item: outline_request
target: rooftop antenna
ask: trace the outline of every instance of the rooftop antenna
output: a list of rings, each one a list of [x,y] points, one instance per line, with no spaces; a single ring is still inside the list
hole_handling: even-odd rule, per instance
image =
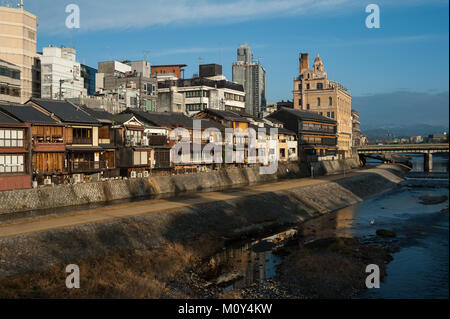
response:
[[[141,51],[143,52],[143,57],[144,61],[150,62],[146,60],[149,58],[149,57],[151,53],[151,50],[145,50]]]

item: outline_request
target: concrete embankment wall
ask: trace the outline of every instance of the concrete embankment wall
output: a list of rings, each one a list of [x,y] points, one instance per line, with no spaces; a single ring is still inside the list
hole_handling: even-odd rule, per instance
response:
[[[326,181],[322,184],[284,191],[259,194],[229,201],[215,202],[185,208],[170,212],[164,212],[105,222],[95,223],[12,237],[0,238],[0,280],[10,275],[45,269],[56,263],[76,263],[78,260],[92,256],[102,257],[111,252],[123,250],[143,250],[157,248],[164,244],[195,238],[207,233],[215,238],[224,237],[230,239],[234,239],[283,226],[294,225],[315,216],[358,203],[368,197],[381,193],[394,187],[403,180],[401,176],[405,172],[400,166],[390,165],[383,169],[378,169],[333,181]]]
[[[304,164],[292,163],[280,163],[276,174],[266,175],[260,174],[259,168],[231,168],[222,170],[192,174],[165,176],[155,176],[148,178],[117,180],[69,185],[50,186],[41,188],[0,192],[0,214],[4,214],[34,210],[87,204],[162,194],[174,194],[182,192],[193,192],[208,189],[227,188],[235,186],[269,182],[279,179],[305,177],[310,175],[310,167]],[[314,171],[315,176],[342,172],[344,167],[348,170],[359,166],[358,161],[353,159],[319,163]]]

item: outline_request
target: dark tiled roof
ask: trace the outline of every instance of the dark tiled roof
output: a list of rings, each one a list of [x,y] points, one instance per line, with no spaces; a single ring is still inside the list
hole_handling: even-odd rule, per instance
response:
[[[90,108],[85,106],[81,106],[82,109],[98,120],[103,123],[113,123],[114,121],[114,114],[110,113],[103,109],[99,108]]]
[[[238,122],[244,122],[248,123],[249,122],[248,120],[237,113],[236,112],[219,110],[211,109],[206,109],[201,112],[208,113],[214,115],[215,115],[226,120]]]
[[[218,122],[212,120],[206,119],[202,119],[201,122],[201,127],[202,129],[215,128],[219,129],[220,131],[224,131],[225,129],[225,127]]]
[[[13,104],[5,105],[0,103],[0,109],[9,114],[13,116],[23,122],[27,122],[37,124],[59,124],[59,122],[53,119],[30,105]]]
[[[0,124],[20,124],[21,122],[10,116],[0,111]]]
[[[320,115],[314,112],[305,111],[283,107],[279,110],[275,112],[268,116],[268,119],[271,120],[271,118],[275,118],[274,114],[285,112],[303,120],[314,120],[322,122],[336,124],[336,121],[330,118],[323,116]]]
[[[124,113],[120,114],[117,114],[113,116],[113,121],[116,123],[122,124],[128,121],[134,117],[134,114],[130,113]]]
[[[193,124],[192,119],[181,113],[171,112],[163,112],[165,113],[157,112],[149,112],[138,110],[128,109],[122,113],[131,113],[135,115],[138,119],[146,122],[153,126],[166,127],[175,127],[179,126],[188,128],[192,128]]]
[[[100,122],[81,108],[69,102],[65,101],[41,99],[32,98],[30,101],[35,103],[49,112],[54,114],[60,119],[64,122],[69,123],[97,124],[100,124]]]

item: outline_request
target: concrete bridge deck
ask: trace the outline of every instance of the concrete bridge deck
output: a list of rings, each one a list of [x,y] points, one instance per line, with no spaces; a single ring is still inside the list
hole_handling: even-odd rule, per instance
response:
[[[375,145],[367,145],[356,148],[358,154],[361,156],[366,156],[374,154],[382,154],[385,159],[389,161],[392,157],[392,154],[405,153],[415,153],[424,154],[424,172],[432,172],[432,154],[437,153],[442,153],[449,152],[449,143],[440,143],[438,144],[397,144]]]

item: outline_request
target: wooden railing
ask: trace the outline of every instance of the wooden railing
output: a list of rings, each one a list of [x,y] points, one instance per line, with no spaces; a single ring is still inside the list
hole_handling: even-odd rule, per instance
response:
[[[104,169],[106,169],[106,161],[83,161],[79,162],[74,162],[70,163],[70,171],[73,172],[85,172],[98,171]]]

